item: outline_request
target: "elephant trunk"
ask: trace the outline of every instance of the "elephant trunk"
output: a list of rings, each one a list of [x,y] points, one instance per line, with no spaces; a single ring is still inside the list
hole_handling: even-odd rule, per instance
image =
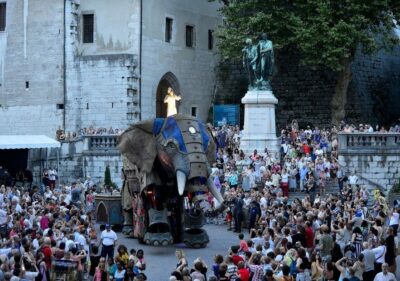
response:
[[[223,199],[222,196],[215,185],[214,182],[210,176],[208,179],[208,187],[213,196],[215,197],[217,201],[221,204],[223,203]]]
[[[186,174],[179,170],[177,170],[176,173],[177,183],[179,195],[183,195],[184,189],[185,191],[186,179]]]

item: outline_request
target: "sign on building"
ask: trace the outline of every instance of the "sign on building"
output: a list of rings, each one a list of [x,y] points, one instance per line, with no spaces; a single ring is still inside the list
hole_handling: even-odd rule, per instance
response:
[[[214,105],[213,110],[213,120],[214,126],[222,126],[227,124],[230,125],[239,125],[240,121],[240,107],[241,106],[232,104],[233,105]]]

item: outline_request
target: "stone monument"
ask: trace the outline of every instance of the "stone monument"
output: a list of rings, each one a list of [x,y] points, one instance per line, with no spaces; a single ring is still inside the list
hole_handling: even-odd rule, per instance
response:
[[[255,148],[260,154],[266,147],[270,153],[278,153],[280,148],[276,133],[275,110],[275,105],[279,102],[274,95],[271,87],[270,82],[274,69],[274,55],[272,42],[266,38],[268,37],[264,32],[260,37],[258,44],[253,44],[251,39],[247,39],[245,48],[242,50],[243,54],[243,65],[247,71],[249,80],[249,84],[247,94],[242,98],[242,102],[245,106],[245,112],[243,136],[241,140],[241,149],[246,153],[251,153]]]

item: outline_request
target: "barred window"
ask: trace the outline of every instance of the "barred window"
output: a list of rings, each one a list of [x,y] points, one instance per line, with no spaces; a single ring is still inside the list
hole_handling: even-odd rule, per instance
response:
[[[186,46],[189,47],[194,47],[194,26],[187,25],[186,28]]]
[[[5,31],[6,27],[6,4],[7,3],[3,2],[1,3],[0,4],[0,31]]]
[[[166,20],[165,31],[165,42],[171,42],[172,38],[172,34],[173,20],[172,18],[168,18],[167,16]]]
[[[83,43],[93,43],[94,41],[94,14],[87,14],[83,15]]]
[[[211,50],[213,49],[214,45],[214,31],[212,30],[208,30],[208,49]]]

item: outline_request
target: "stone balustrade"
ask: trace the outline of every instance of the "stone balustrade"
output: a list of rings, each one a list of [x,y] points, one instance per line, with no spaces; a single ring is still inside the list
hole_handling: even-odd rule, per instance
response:
[[[116,135],[95,135],[91,136],[84,136],[84,142],[88,144],[84,146],[86,147],[88,151],[98,151],[113,150],[117,150],[117,140],[118,136]]]
[[[400,153],[400,133],[381,133],[377,132],[371,133],[338,133],[339,150],[339,154],[351,154],[355,153],[362,154],[376,154],[374,153],[383,154],[387,154]]]

